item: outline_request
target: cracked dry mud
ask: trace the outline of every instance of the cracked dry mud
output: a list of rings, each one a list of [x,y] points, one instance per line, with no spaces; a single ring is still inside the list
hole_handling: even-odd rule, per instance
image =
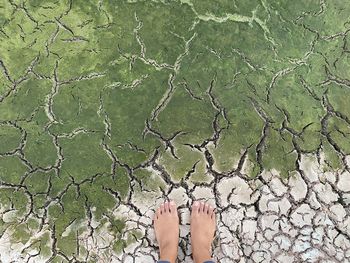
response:
[[[178,203],[181,223],[179,253],[179,262],[191,262],[191,248],[189,242],[189,208],[194,200],[206,200],[216,207],[218,223],[214,248],[214,259],[221,262],[350,262],[350,108],[348,104],[350,93],[349,65],[350,5],[348,1],[323,0],[319,1],[202,1],[197,0],[159,1],[81,1],[1,0],[0,8],[0,262],[155,262],[158,258],[152,223],[153,211],[166,198],[174,199]]]

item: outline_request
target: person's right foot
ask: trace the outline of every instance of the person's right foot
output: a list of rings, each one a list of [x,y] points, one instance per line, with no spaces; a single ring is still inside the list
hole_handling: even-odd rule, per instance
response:
[[[211,245],[213,241],[216,227],[216,222],[214,210],[211,206],[203,202],[195,201],[192,206],[191,217],[191,233],[192,253],[195,263],[201,263],[207,260],[211,260]]]

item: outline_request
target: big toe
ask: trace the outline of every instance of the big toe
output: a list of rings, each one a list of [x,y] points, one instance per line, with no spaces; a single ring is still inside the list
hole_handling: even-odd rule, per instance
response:
[[[197,215],[199,213],[200,203],[198,201],[194,201],[192,205],[192,209],[191,214],[193,215]]]
[[[177,215],[177,206],[176,204],[172,199],[169,203],[169,209],[171,214]]]

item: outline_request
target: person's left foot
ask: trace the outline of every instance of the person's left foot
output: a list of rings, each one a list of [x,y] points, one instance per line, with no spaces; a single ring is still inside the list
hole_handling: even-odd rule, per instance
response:
[[[164,202],[157,210],[154,216],[154,226],[156,238],[158,242],[160,251],[160,260],[167,260],[171,262],[171,263],[175,263],[177,256],[178,245],[179,239],[179,220],[176,205],[174,201],[169,202]]]

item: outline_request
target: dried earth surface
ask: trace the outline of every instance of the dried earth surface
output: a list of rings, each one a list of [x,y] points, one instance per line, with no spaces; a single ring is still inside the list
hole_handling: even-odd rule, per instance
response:
[[[217,208],[217,226],[213,257],[220,263],[244,262],[350,262],[350,93],[350,1],[329,0],[309,1],[155,0],[151,1],[15,0],[0,0],[0,262],[155,262],[158,258],[152,223],[155,208],[165,199],[174,199],[179,206],[180,230],[179,262],[191,262],[191,247],[189,243],[189,208],[194,200],[205,200]]]

